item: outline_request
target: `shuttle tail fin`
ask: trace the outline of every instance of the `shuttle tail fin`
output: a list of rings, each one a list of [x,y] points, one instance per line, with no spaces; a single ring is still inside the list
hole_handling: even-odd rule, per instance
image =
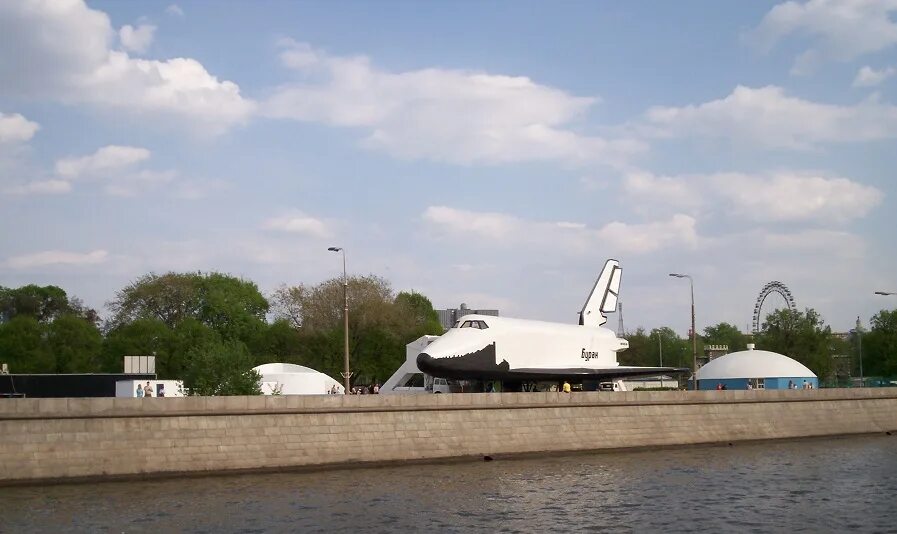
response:
[[[607,261],[580,313],[579,325],[597,327],[605,324],[607,319],[606,314],[616,310],[621,281],[622,271],[618,261],[612,259]]]

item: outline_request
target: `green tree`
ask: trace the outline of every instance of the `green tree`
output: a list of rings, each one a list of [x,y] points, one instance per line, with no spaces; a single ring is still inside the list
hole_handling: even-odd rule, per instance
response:
[[[897,310],[883,310],[872,317],[870,331],[863,336],[862,345],[864,364],[864,374],[871,376],[897,377]]]
[[[803,312],[786,309],[777,310],[768,315],[757,338],[758,348],[780,353],[795,359],[809,368],[822,380],[828,379],[832,374],[833,369],[831,335],[831,328],[825,325],[822,318],[815,310],[808,308]]]
[[[430,300],[425,296],[419,293],[400,292],[395,298],[394,303],[398,328],[401,332],[404,343],[412,341],[423,335],[440,335],[444,333],[439,317]]]
[[[151,273],[140,278],[119,291],[107,307],[114,313],[109,325],[113,328],[141,319],[157,319],[173,330],[187,320],[199,321],[216,332],[224,339],[240,340],[246,343],[253,343],[264,330],[268,303],[253,282],[220,273],[169,273],[162,275]]]
[[[259,373],[252,369],[254,362],[244,343],[231,341],[205,343],[194,347],[188,352],[183,376],[185,388],[190,395],[210,396],[253,395],[261,394]]]
[[[9,320],[17,316],[27,316],[35,318],[37,321],[47,323],[59,316],[71,311],[69,300],[65,291],[57,286],[39,286],[31,284],[14,289],[0,287],[0,321]]]
[[[651,341],[648,334],[643,327],[638,327],[635,332],[631,332],[625,336],[630,345],[625,351],[618,353],[618,360],[621,365],[634,366],[645,366],[650,365],[651,357]]]
[[[48,326],[38,321],[35,317],[27,315],[18,315],[4,323],[0,323],[0,362],[8,364],[11,373],[50,373],[55,372],[55,360],[47,345],[46,341]]]
[[[254,282],[219,273],[211,273],[201,279],[201,305],[197,319],[214,330],[225,340],[240,340],[246,343],[251,343],[263,333],[266,325],[266,314],[269,309],[269,304]]]
[[[297,286],[293,287],[282,286],[273,296],[275,317],[288,320],[296,327],[302,327],[305,331],[326,330],[343,327],[344,286],[342,277],[327,280],[314,287]],[[388,324],[392,321],[393,290],[387,280],[373,275],[360,277],[354,276],[348,278],[348,294],[350,333],[355,327]]]
[[[644,328],[640,327],[634,332],[629,334],[625,337],[629,342],[629,348],[618,354],[618,360],[621,365],[644,366],[660,366],[660,357],[661,345],[663,352],[663,366],[668,367],[691,367],[691,348],[690,341],[679,337],[671,327],[656,328],[647,333]]]
[[[183,377],[189,366],[189,354],[198,347],[214,345],[223,342],[222,338],[217,332],[198,320],[189,317],[183,321],[173,330],[166,353],[167,357],[157,364],[157,371],[170,378],[176,378]],[[244,343],[234,340],[227,340],[245,347]]]
[[[257,363],[281,362],[302,364],[299,360],[301,353],[302,340],[299,330],[292,325],[288,320],[278,319],[268,326],[263,337],[264,344],[256,354]]]
[[[410,293],[401,293],[395,297],[389,283],[380,277],[372,276],[350,277],[348,283],[350,354],[354,380],[364,383],[385,380],[404,360],[404,348],[406,343],[427,333],[442,334],[442,329],[431,303],[424,295]],[[277,319],[298,330],[296,361],[335,377],[343,370],[343,329],[344,287],[342,278],[333,278],[313,287],[301,286],[282,286],[272,297],[272,309]],[[285,332],[281,326],[278,334],[285,338]]]
[[[297,286],[291,286],[281,285],[271,297],[271,311],[276,319],[284,321],[292,326],[293,328],[298,329],[303,326],[303,307],[310,297],[308,288],[301,284]]]
[[[113,328],[141,319],[156,319],[173,329],[185,319],[199,317],[202,308],[201,289],[202,275],[198,273],[189,273],[183,274],[170,272],[162,275],[151,273],[143,276],[117,292],[115,298],[106,305],[113,314],[110,322]]]
[[[102,370],[102,336],[96,325],[81,317],[70,314],[58,316],[49,326],[47,336],[47,349],[52,355],[55,361],[55,366],[51,372],[62,373],[94,373]]]
[[[131,322],[120,325],[107,332],[103,345],[102,369],[106,372],[123,372],[123,357],[130,355],[156,355],[156,371],[162,378],[178,378],[169,371],[174,332],[160,320],[155,318],[145,319],[137,319]]]
[[[749,338],[733,325],[724,322],[716,325],[706,327],[704,330],[703,342],[708,345],[727,345],[730,352],[745,350]]]

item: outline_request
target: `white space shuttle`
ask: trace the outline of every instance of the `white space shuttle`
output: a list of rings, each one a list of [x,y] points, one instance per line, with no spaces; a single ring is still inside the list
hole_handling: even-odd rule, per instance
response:
[[[684,373],[690,370],[668,367],[628,367],[617,364],[617,353],[629,348],[628,341],[617,337],[612,330],[602,327],[607,319],[605,314],[615,311],[621,282],[622,270],[617,260],[608,260],[581,311],[578,325],[478,315],[465,315],[447,332],[427,346],[417,357],[417,366],[423,373],[440,378],[493,381],[498,380],[509,383],[568,380],[578,382],[585,380],[608,381],[629,377]]]

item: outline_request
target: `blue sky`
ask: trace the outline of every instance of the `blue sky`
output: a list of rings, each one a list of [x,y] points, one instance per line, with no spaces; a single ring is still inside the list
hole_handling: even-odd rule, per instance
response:
[[[790,287],[800,307],[814,307],[838,331],[894,302],[872,295],[875,290],[897,290],[894,199],[897,189],[891,172],[897,162],[897,3],[893,0],[811,0],[807,2],[318,2],[101,2],[23,1],[0,4],[0,263],[0,285],[57,284],[99,308],[117,289],[147,271],[219,270],[250,278],[268,293],[281,284],[316,283],[342,273],[339,258],[325,248],[344,245],[351,274],[381,274],[397,289],[423,291],[439,308],[465,303],[527,318],[573,321],[606,257],[621,259],[624,270],[623,295],[626,327],[670,325],[684,334],[688,325],[688,287],[666,273],[685,272],[694,275],[699,328],[725,320],[746,329],[757,293],[766,282],[779,279]]]

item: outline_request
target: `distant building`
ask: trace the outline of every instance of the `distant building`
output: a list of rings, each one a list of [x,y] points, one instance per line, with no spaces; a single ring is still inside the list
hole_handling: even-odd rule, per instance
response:
[[[729,350],[728,345],[704,345],[704,355],[698,357],[698,366],[701,367],[713,360],[721,356],[728,354]]]
[[[344,386],[329,376],[313,369],[295,364],[283,363],[269,363],[252,368],[261,376],[260,385],[263,395],[318,395],[333,392],[341,394],[345,392]]]
[[[466,304],[462,303],[459,308],[453,309],[436,310],[441,324],[444,329],[449,329],[461,318],[467,315],[474,314],[492,316],[499,316],[499,310],[493,309],[474,309],[468,308]]]

